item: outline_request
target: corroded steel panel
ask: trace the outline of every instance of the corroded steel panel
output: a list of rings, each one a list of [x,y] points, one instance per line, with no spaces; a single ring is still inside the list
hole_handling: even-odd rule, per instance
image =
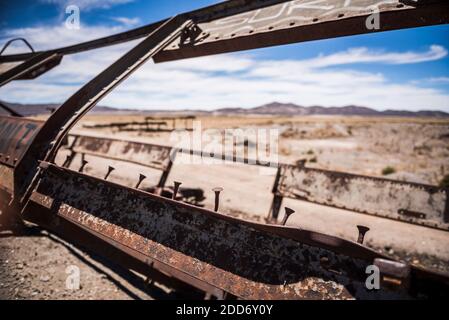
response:
[[[119,185],[49,164],[43,163],[40,182],[30,198],[30,202],[37,203],[55,215],[68,220],[87,230],[100,234],[121,246],[128,252],[135,252],[170,268],[242,298],[253,299],[331,299],[409,297],[405,292],[392,292],[382,288],[377,291],[365,290],[366,267],[376,259],[385,257],[365,247],[349,241],[313,232],[286,227],[264,225],[248,222]],[[29,210],[25,208],[24,213],[26,218]]]
[[[7,192],[7,193],[11,195],[13,191],[13,180],[14,182],[13,168],[9,166],[1,164],[0,165],[0,189]],[[8,199],[8,201],[4,199],[0,199],[0,202],[4,202],[5,203],[10,201]]]
[[[355,211],[432,227],[449,230],[448,195],[448,190],[434,186],[357,175],[339,172],[284,165],[281,169],[281,177],[278,188],[275,192],[287,197]]]
[[[172,148],[164,146],[146,143],[115,139],[94,137],[79,135],[70,135],[74,140],[74,141],[70,148],[77,153],[89,154],[112,159],[130,162],[143,165],[160,170],[165,170],[169,167],[172,154]]]
[[[251,8],[248,3],[248,9],[243,12],[214,19],[199,17],[200,36],[192,41],[186,42],[177,40],[157,55],[154,60],[159,62],[234,51],[258,48],[276,45],[351,35],[445,23],[449,23],[449,2],[442,0],[431,1],[395,0],[296,0],[282,2],[266,6],[267,2],[259,1],[259,7]],[[378,28],[370,27],[375,18],[370,15],[380,13]]]
[[[14,117],[0,116],[0,163],[6,165],[13,167],[17,164],[16,163],[22,156],[27,149],[36,133],[44,123],[40,121]]]

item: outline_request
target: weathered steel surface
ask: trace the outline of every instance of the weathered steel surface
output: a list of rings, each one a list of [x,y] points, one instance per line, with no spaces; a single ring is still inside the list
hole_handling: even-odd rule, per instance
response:
[[[133,189],[127,188],[52,165],[44,162],[41,169],[41,179],[30,199],[30,203],[39,203],[53,214],[70,221],[85,229],[99,234],[122,246],[125,252],[136,252],[167,267],[242,298],[253,299],[325,299],[409,297],[405,292],[377,291],[367,291],[364,286],[366,277],[365,268],[377,258],[387,259],[378,253],[349,241],[317,233],[285,227],[263,225],[244,221]],[[25,207],[24,215],[30,214]]]
[[[20,159],[29,146],[33,138],[39,129],[43,125],[43,121],[39,121],[15,117],[0,116],[0,163],[9,166],[14,167]]]
[[[27,119],[15,117],[0,116],[0,206],[6,208],[10,201],[14,190],[14,168],[16,164],[30,144],[34,136],[44,122]]]
[[[14,177],[13,168],[11,167],[0,163],[0,190],[2,190],[6,192],[10,195],[12,195],[14,188],[13,190],[13,185]],[[8,196],[0,199],[0,203],[6,204],[10,201],[10,197]]]
[[[278,187],[274,192],[283,196],[360,212],[446,230],[449,230],[449,217],[448,190],[434,186],[363,176],[339,172],[284,165],[281,168],[281,176]]]
[[[160,170],[166,170],[170,165],[170,161],[174,156],[172,153],[172,148],[164,146],[146,143],[115,139],[94,137],[82,135],[70,135],[74,140],[70,147],[70,149],[77,153],[89,154],[112,159],[130,162],[143,165]]]
[[[160,62],[185,58],[265,47],[269,46],[351,35],[445,23],[449,23],[449,3],[443,0],[431,1],[383,0],[297,0],[279,3],[262,8],[256,8],[234,15],[212,20],[199,21],[198,26],[201,31],[201,35],[197,40],[187,43],[176,41],[153,58],[156,62]],[[366,21],[375,12],[380,12],[380,29],[368,29]]]

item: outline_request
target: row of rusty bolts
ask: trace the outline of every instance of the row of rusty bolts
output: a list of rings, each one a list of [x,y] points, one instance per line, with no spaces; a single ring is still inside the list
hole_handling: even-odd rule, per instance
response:
[[[219,207],[219,199],[220,193],[224,189],[220,187],[216,187],[211,190],[214,192],[215,196],[215,202],[214,211],[217,212]],[[174,181],[174,187],[172,197],[173,201],[175,199],[180,186],[183,183],[176,181]],[[140,173],[138,181],[135,186],[135,189],[139,188],[140,185],[146,177],[145,175],[141,174]],[[85,167],[88,163],[89,162],[84,159],[82,159],[80,169],[79,167],[78,172],[82,173],[83,172]],[[110,166],[108,166],[108,170],[104,178],[106,181],[110,175],[115,169],[114,167]],[[67,160],[65,161],[68,161],[70,156],[67,156]]]
[[[358,233],[358,237],[357,242],[363,245],[365,234],[370,230],[367,226],[357,225]],[[218,213],[220,194],[224,189],[220,187],[216,187],[212,189],[215,195],[215,200],[214,211]],[[285,207],[285,213],[281,225],[286,225],[288,218],[295,212],[292,208]],[[173,201],[175,199],[180,186],[183,183],[174,180],[174,185],[172,197]],[[146,176],[140,173],[139,179],[135,187],[137,189],[146,177]],[[82,159],[81,166],[78,171],[82,173],[88,161]],[[104,178],[106,180],[115,168],[111,166],[108,166],[108,170]]]
[[[357,225],[358,233],[358,237],[357,242],[361,244],[363,244],[365,235],[370,229],[368,227],[360,225]],[[281,223],[282,225],[286,225],[288,218],[295,212],[293,209],[286,207],[285,208],[285,213],[283,219]]]

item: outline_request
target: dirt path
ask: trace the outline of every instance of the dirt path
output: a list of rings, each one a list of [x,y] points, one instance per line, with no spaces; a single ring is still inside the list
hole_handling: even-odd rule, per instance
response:
[[[173,299],[181,296],[175,292],[159,284],[146,285],[141,277],[95,255],[91,255],[49,233],[36,229],[28,234],[12,235],[10,231],[0,232],[0,299],[36,299],[89,300],[96,299],[103,300],[154,299]],[[79,288],[76,281],[77,270],[79,270]]]

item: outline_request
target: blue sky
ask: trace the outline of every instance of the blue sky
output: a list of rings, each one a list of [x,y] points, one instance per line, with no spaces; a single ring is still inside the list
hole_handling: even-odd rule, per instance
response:
[[[449,26],[445,25],[325,40],[255,50],[157,65],[148,63],[99,104],[125,108],[161,108],[180,109],[189,108],[212,109],[219,107],[250,107],[273,101],[290,102],[305,105],[341,106],[352,104],[363,105],[379,109],[437,109],[449,112]],[[191,10],[217,2],[201,0],[190,1],[178,0],[151,1],[137,0],[80,0],[68,1],[46,0],[32,1],[18,0],[12,1],[0,0],[0,44],[15,36],[24,36],[38,49],[48,49],[91,39],[123,31],[162,19],[180,12]],[[132,47],[132,43],[65,57],[61,66],[36,80],[13,82],[0,89],[0,99],[17,102],[62,102],[86,82]],[[65,9],[68,4],[78,4],[81,14],[81,29],[69,30],[63,25],[66,18]],[[26,50],[23,46],[17,45],[7,50],[12,53]]]

